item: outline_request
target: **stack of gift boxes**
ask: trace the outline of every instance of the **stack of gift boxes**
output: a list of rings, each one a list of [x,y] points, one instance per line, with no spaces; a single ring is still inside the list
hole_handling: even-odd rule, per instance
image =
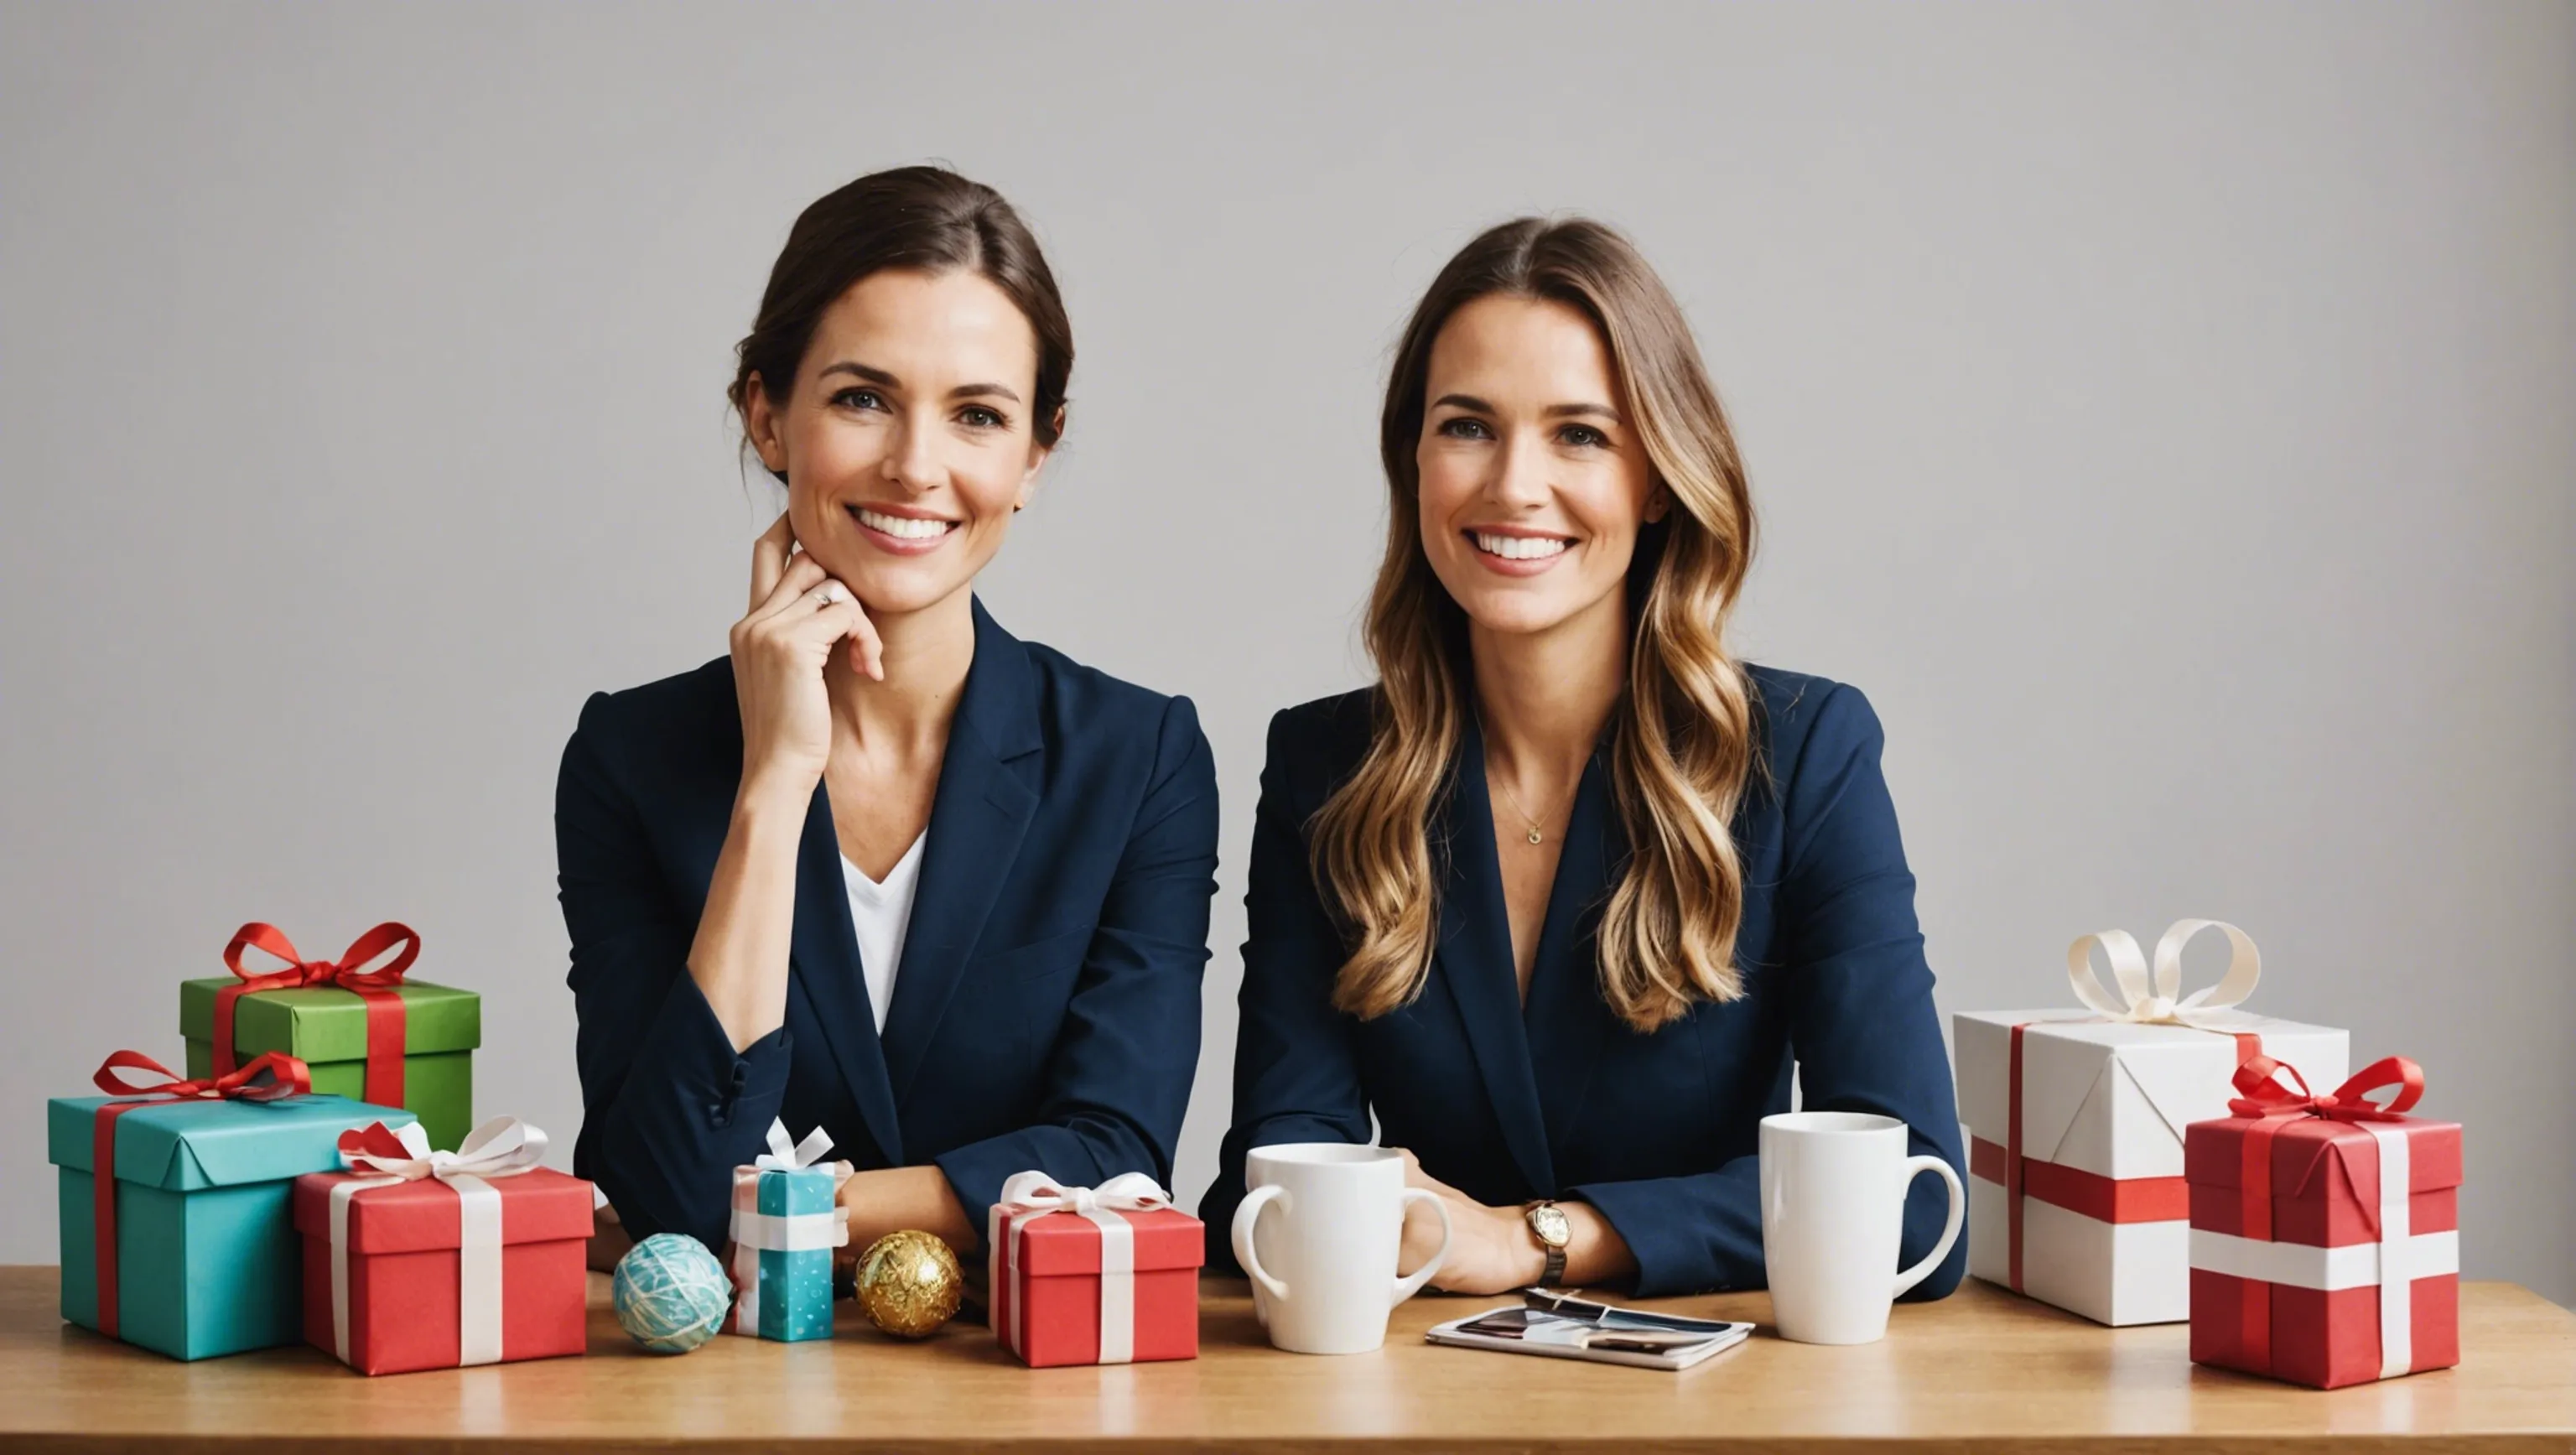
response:
[[[593,1221],[590,1184],[540,1167],[545,1135],[509,1117],[473,1127],[471,1061],[480,1033],[479,996],[407,978],[421,943],[409,928],[388,922],[359,937],[337,961],[307,960],[271,925],[244,925],[222,957],[231,976],[184,981],[179,990],[186,1077],[137,1051],[110,1054],[94,1079],[106,1096],[55,1098],[48,1106],[49,1158],[59,1169],[63,1317],[105,1334],[185,1360],[308,1341],[369,1374],[578,1353],[583,1345],[584,1249]],[[265,969],[244,962],[253,950],[278,962]]]
[[[421,942],[408,927],[387,922],[361,936],[335,961],[308,961],[274,926],[246,924],[223,952],[228,975],[180,983],[185,1077],[135,1050],[112,1053],[93,1078],[104,1096],[54,1098],[48,1105],[49,1159],[58,1167],[63,1318],[112,1337],[186,1361],[305,1342],[370,1375],[580,1354],[586,1344],[585,1265],[596,1200],[590,1183],[542,1167],[546,1134],[511,1117],[473,1123],[472,1058],[481,1036],[477,994],[408,978]],[[1028,1173],[1012,1180],[994,1213],[996,1327],[1029,1365],[1194,1358],[1202,1229],[1146,1177],[1120,1177],[1095,1192]],[[733,1332],[787,1342],[833,1335],[834,1251],[848,1244],[847,1211],[837,1201],[852,1164],[821,1159],[831,1142],[819,1129],[795,1144],[773,1123],[769,1152],[735,1174],[732,1230]]]
[[[2393,1056],[2348,1079],[2347,1033],[2243,1011],[2259,979],[2260,957],[2250,937],[2223,922],[2183,920],[2161,937],[2152,961],[2119,930],[2080,938],[2069,948],[2068,973],[2079,1008],[1957,1014],[1953,1047],[1971,1160],[1970,1271],[1977,1277],[2113,1326],[2189,1320],[2193,1360],[2325,1388],[2457,1364],[2457,1190],[2462,1176],[2460,1127],[2407,1115],[2424,1087],[2415,1064]],[[2183,946],[2205,929],[2224,934],[2231,962],[2217,984],[2185,996],[2180,989]],[[2097,951],[2109,964],[2117,994],[2103,985],[2093,966]]]

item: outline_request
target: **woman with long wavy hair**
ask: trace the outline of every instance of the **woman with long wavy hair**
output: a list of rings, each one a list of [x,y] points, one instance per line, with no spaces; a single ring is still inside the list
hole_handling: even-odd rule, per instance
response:
[[[1627,239],[1593,221],[1526,218],[1489,229],[1449,262],[1414,313],[1398,347],[1382,415],[1381,452],[1391,491],[1388,540],[1365,627],[1378,685],[1282,711],[1272,722],[1254,833],[1231,1130],[1203,1213],[1212,1230],[1230,1226],[1250,1148],[1286,1142],[1372,1140],[1408,1150],[1415,1184],[1439,1192],[1457,1232],[1437,1281],[1456,1292],[1630,1281],[1640,1295],[1763,1284],[1757,1152],[1758,1119],[1788,1108],[1793,1068],[1808,1108],[1880,1112],[1911,1124],[1913,1151],[1961,1162],[1950,1076],[1871,706],[1854,688],[1734,660],[1724,636],[1755,542],[1749,488],[1727,423],[1680,308]],[[1938,1187],[1919,1185],[1906,1210],[1905,1258],[1929,1251],[1947,1213]],[[1416,1207],[1403,1266],[1415,1267],[1438,1241],[1437,1215]],[[1939,1297],[1957,1284],[1964,1248],[1912,1294]]]

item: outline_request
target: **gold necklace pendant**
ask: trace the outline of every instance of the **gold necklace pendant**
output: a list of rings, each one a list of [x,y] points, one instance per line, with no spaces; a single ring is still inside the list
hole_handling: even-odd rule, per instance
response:
[[[1532,845],[1539,845],[1544,841],[1540,821],[1528,813],[1511,791],[1508,785],[1496,785],[1501,787],[1505,798],[1515,812],[1528,823],[1527,842]]]

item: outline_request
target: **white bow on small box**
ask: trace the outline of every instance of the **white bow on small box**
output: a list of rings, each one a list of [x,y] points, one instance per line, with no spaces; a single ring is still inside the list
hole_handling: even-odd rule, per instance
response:
[[[766,1134],[768,1151],[755,1157],[752,1165],[756,1170],[771,1171],[800,1170],[814,1165],[833,1145],[833,1138],[818,1125],[801,1141],[791,1145],[782,1119],[774,1118]]]
[[[541,1129],[507,1116],[488,1120],[473,1130],[455,1152],[432,1150],[425,1131],[416,1121],[393,1130],[380,1123],[343,1132],[338,1141],[339,1161],[351,1172],[366,1174],[334,1185],[330,1192],[329,1225],[335,1353],[345,1363],[350,1361],[349,1219],[351,1201],[366,1189],[433,1178],[456,1192],[460,1205],[459,1290],[460,1366],[496,1363],[502,1358],[503,1300],[502,1199],[485,1179],[518,1175],[541,1165],[548,1139]]]
[[[1130,1172],[1113,1177],[1097,1188],[1063,1185],[1034,1169],[1009,1177],[988,1217],[991,1299],[1008,1303],[1007,1342],[1013,1352],[1025,1352],[1025,1302],[1011,1286],[1010,1270],[1019,1266],[1024,1228],[1035,1217],[1070,1211],[1093,1223],[1101,1234],[1101,1281],[1099,1311],[1099,1363],[1112,1364],[1133,1362],[1135,1325],[1135,1230],[1122,1213],[1163,1211],[1173,1206],[1171,1197],[1150,1175]]]
[[[791,1141],[783,1120],[774,1118],[764,1137],[768,1150],[735,1172],[729,1234],[733,1244],[733,1272],[736,1292],[734,1332],[756,1336],[760,1334],[761,1252],[795,1252],[842,1247],[848,1243],[848,1209],[836,1203],[826,1212],[765,1214],[758,1209],[758,1183],[762,1174],[822,1169],[832,1174],[835,1190],[855,1174],[852,1164],[844,1160],[827,1164],[821,1160],[833,1145],[833,1138],[818,1125],[800,1141]]]

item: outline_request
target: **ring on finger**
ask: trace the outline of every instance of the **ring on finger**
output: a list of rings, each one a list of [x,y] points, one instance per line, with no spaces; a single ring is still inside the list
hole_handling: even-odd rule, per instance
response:
[[[838,581],[828,581],[810,594],[817,610],[825,609],[848,600],[846,589]]]

